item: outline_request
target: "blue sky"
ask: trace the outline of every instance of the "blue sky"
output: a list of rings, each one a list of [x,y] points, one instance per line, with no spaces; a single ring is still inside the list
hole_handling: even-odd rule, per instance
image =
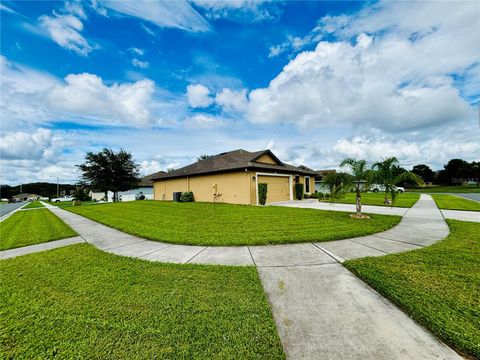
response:
[[[342,158],[352,155],[374,161],[389,155],[396,155],[405,167],[425,162],[436,169],[453,156],[475,161],[480,158],[478,104],[480,89],[480,6],[478,2],[379,2],[251,1],[247,0],[171,2],[151,1],[105,1],[80,1],[1,1],[2,110],[0,182],[13,184],[34,181],[75,180],[78,175],[74,166],[82,161],[85,151],[97,151],[103,147],[124,148],[132,152],[145,173],[186,165],[202,153],[211,154],[241,148],[253,151],[269,147],[285,161],[317,168],[336,167]]]

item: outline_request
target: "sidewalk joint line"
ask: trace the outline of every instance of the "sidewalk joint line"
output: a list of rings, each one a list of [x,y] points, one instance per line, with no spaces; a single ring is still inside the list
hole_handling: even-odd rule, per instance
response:
[[[204,247],[204,248],[194,255],[188,260],[184,263],[186,264],[188,263],[194,258],[201,253],[206,249],[209,247],[207,246]]]

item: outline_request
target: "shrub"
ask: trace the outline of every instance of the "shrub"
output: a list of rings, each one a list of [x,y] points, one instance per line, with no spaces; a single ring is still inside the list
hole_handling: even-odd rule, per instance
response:
[[[258,186],[258,194],[259,204],[261,205],[265,205],[267,197],[268,187],[267,183],[259,183]]]
[[[295,184],[295,190],[296,198],[297,200],[301,200],[303,197],[304,193],[303,188],[304,190],[303,184],[299,183]]]
[[[181,196],[180,197],[180,201],[183,202],[192,202],[194,201],[194,197],[193,192],[182,192]]]

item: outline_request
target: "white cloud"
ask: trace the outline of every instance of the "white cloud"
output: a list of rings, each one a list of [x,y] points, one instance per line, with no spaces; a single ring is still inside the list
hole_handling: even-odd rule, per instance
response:
[[[2,155],[2,159],[26,159],[33,160],[42,158],[44,155],[48,153],[52,145],[52,131],[48,129],[39,128],[31,132],[10,132],[5,134],[0,137],[0,150]]]
[[[132,59],[132,64],[133,66],[138,67],[144,69],[149,67],[150,66],[149,62],[145,61],[142,61],[136,58]]]
[[[61,84],[54,86],[48,94],[47,98],[52,107],[76,115],[104,119],[113,123],[124,123],[133,126],[145,126],[153,121],[151,111],[150,104],[155,89],[155,85],[153,81],[148,79],[142,80],[132,83],[127,83],[106,85],[101,78],[96,75],[86,73],[81,74],[71,74],[65,77],[65,84]]]
[[[348,39],[329,42],[319,42],[314,51],[305,51],[297,55],[266,88],[250,91],[247,118],[260,123],[282,122],[296,124],[303,127],[334,125],[341,126],[370,127],[391,131],[414,129],[442,125],[455,121],[460,122],[471,119],[476,115],[473,107],[461,94],[461,90],[451,74],[463,75],[480,60],[478,46],[480,34],[476,26],[476,21],[480,16],[480,8],[472,3],[441,3],[437,10],[436,3],[419,3],[414,7],[402,2],[386,2],[375,7],[364,15],[323,19],[319,28],[339,36],[350,35]],[[467,86],[479,81],[478,76],[461,85]],[[374,33],[368,36],[363,29]],[[418,12],[424,15],[420,20]]]
[[[210,90],[206,86],[199,84],[191,84],[187,86],[187,97],[189,103],[192,108],[201,108],[210,106],[214,100],[210,95]]]
[[[47,31],[51,39],[59,45],[80,55],[87,56],[90,52],[98,47],[98,45],[92,45],[82,36],[83,24],[81,20],[85,20],[86,16],[82,6],[78,3],[70,3],[66,2],[64,8],[60,14],[53,10],[52,16],[44,15],[39,18],[40,26]]]
[[[130,47],[132,48],[127,49],[131,52],[137,55],[142,56],[144,55],[145,51],[146,50],[135,47]]]
[[[121,14],[136,17],[149,22],[160,27],[164,27],[177,28],[192,32],[205,32],[210,31],[210,26],[206,20],[194,9],[185,1],[150,1],[146,0],[128,1],[104,0],[100,0],[97,2],[109,9]]]
[[[242,112],[246,110],[248,106],[247,93],[245,89],[238,91],[234,91],[225,87],[221,92],[217,94],[215,98],[215,102],[222,107],[225,111],[229,112],[233,111],[238,112]]]
[[[200,113],[189,117],[185,120],[184,125],[187,129],[206,129],[217,128],[223,125],[223,120],[218,117],[207,114]]]
[[[193,0],[192,2],[198,7],[202,8],[205,12],[207,17],[212,19],[227,18],[227,19],[242,22],[256,22],[274,19],[279,14],[279,10],[275,3],[271,1],[259,0],[231,0],[227,1],[221,0]]]

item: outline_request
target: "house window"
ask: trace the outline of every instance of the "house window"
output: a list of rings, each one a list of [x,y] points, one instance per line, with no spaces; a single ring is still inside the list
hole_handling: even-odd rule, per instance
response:
[[[310,177],[306,176],[305,179],[305,193],[310,193]]]

